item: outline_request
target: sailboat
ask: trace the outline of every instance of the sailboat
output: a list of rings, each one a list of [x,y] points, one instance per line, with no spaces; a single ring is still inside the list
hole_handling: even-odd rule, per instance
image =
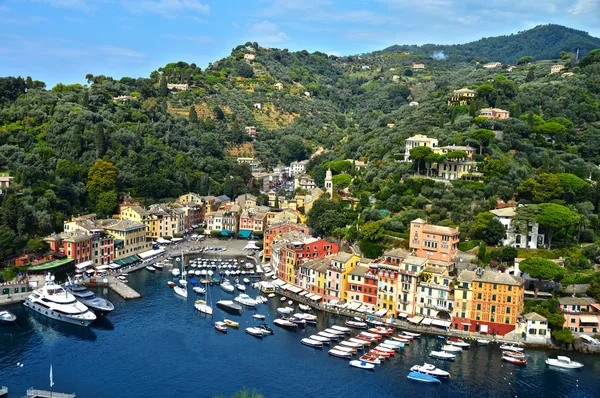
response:
[[[186,279],[187,272],[183,270],[184,266],[184,259],[183,252],[182,250],[181,263],[181,273],[182,277],[179,281],[179,284],[185,289],[188,283]]]
[[[210,300],[210,290],[207,286],[206,291],[207,297],[207,301],[201,300],[196,300],[194,305],[197,310],[202,313],[212,316],[213,312],[213,308],[211,307]]]
[[[174,290],[176,294],[182,297],[187,298],[188,296],[187,286],[187,282],[185,279],[185,275],[183,275],[183,279],[179,281],[180,283],[181,285],[174,286]],[[181,264],[182,270],[183,272],[183,254]],[[182,281],[185,283],[181,283]]]

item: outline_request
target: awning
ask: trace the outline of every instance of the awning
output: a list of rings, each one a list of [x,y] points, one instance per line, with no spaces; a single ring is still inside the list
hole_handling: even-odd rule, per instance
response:
[[[163,238],[162,237],[158,237],[160,238],[157,238],[156,242],[159,244],[167,244],[171,243],[171,241]]]
[[[84,269],[89,267],[93,265],[93,261],[90,260],[90,261],[81,262],[81,263],[75,265],[78,270]]]
[[[136,255],[132,255],[119,260],[120,261],[121,261],[123,265],[129,265],[140,261],[140,260]]]
[[[304,290],[301,288],[296,286],[290,285],[291,286],[287,289],[293,293],[297,294]]]
[[[348,305],[347,309],[352,310],[357,310],[362,304],[363,303],[357,302],[353,302]]]
[[[251,230],[242,229],[238,231],[237,235],[240,237],[247,239],[250,237],[253,231]]]
[[[480,333],[488,333],[488,325],[481,325],[480,329]]]
[[[284,284],[279,286],[280,288],[280,289],[284,290],[288,290],[288,288],[292,285],[290,285],[286,283]]]
[[[280,279],[276,279],[272,282],[275,286],[280,287],[287,284],[286,282]]]
[[[260,247],[256,246],[255,244],[250,242],[241,250],[260,250]]]
[[[310,300],[317,301],[322,299],[322,296],[315,294],[314,294],[308,298],[312,299]]]
[[[270,277],[274,274],[273,273],[269,271],[270,272],[266,272],[265,275],[266,277]]]
[[[402,313],[398,314],[398,317],[401,318],[407,318],[408,316],[408,314],[406,313]]]
[[[594,316],[580,316],[580,323],[598,324],[598,318]]]
[[[309,292],[305,291],[304,291],[300,293],[299,292],[299,296],[305,296],[309,295]]]
[[[415,324],[419,324],[423,319],[423,317],[419,316],[415,316],[412,318],[408,319],[408,321]]]
[[[382,317],[386,315],[388,311],[387,309],[381,309],[377,311],[374,315],[380,317]]]
[[[424,318],[421,323],[423,325],[431,325],[433,320],[430,318]]]
[[[435,319],[434,319],[431,324],[435,326],[444,327],[449,327],[451,326],[451,322],[447,321],[443,321]]]
[[[165,250],[164,248],[160,248],[155,250],[150,250],[140,253],[136,254],[143,260],[157,256],[165,252]]]
[[[230,235],[230,231],[226,230],[221,230],[220,233],[221,236],[228,236]]]
[[[108,266],[110,265],[101,265],[97,267],[94,268],[99,271],[105,270],[111,267]]]
[[[462,322],[461,324],[463,325],[470,326],[472,325],[469,323]]]

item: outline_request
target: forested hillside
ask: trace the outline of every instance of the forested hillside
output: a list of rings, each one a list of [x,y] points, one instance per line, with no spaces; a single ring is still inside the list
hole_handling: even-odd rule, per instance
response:
[[[470,43],[454,45],[443,45],[427,44],[422,46],[394,45],[376,53],[380,54],[406,51],[413,53],[431,56],[436,55],[452,61],[491,61],[505,63],[516,63],[522,56],[532,56],[537,60],[556,58],[557,54],[562,51],[574,53],[579,49],[581,57],[585,55],[590,51],[600,47],[600,39],[591,36],[586,32],[551,24],[549,25],[541,25],[529,30],[515,34],[481,39]]]
[[[329,212],[315,224],[316,214],[309,218],[318,232],[359,240],[375,252],[381,249],[383,233],[405,234],[410,219],[420,216],[441,224],[460,226],[464,237],[486,235],[473,229],[478,214],[494,207],[498,198],[536,204],[552,203],[584,216],[586,221],[577,226],[555,227],[557,245],[578,240],[593,241],[600,229],[597,213],[600,196],[596,188],[600,173],[595,164],[600,163],[600,54],[594,51],[576,63],[560,52],[574,49],[558,45],[548,60],[524,62],[513,69],[484,69],[474,63],[437,60],[420,54],[386,53],[341,57],[260,47],[257,43],[247,43],[233,49],[231,55],[210,65],[206,70],[185,62],[171,63],[151,73],[148,78],[114,78],[88,75],[86,85],[60,85],[50,88],[30,78],[0,78],[0,169],[14,177],[12,189],[3,197],[0,212],[0,255],[6,256],[35,243],[30,238],[62,229],[62,220],[77,212],[94,211],[103,216],[112,214],[122,192],[147,202],[171,198],[188,191],[234,196],[252,190],[249,167],[235,165],[235,155],[250,152],[266,169],[306,158],[319,146],[327,150],[309,163],[309,172],[321,186],[328,167],[335,171],[336,193],[353,196],[361,201],[355,210],[330,202],[316,206],[316,211]],[[425,159],[400,164],[406,138],[420,133],[439,139],[440,145],[472,145],[483,150],[474,157],[484,181],[445,183],[425,178],[430,167]],[[466,106],[447,106],[452,91],[464,87],[476,90],[476,99]],[[477,117],[480,109],[489,106],[510,110],[510,119],[494,122]],[[377,220],[378,229],[368,239],[358,233],[355,225]],[[357,170],[338,161],[355,158],[369,163],[366,170]],[[498,140],[481,135],[481,130],[503,131]],[[189,84],[188,91],[169,90],[167,84]],[[245,134],[245,126],[255,126],[259,132],[255,139]],[[550,67],[561,62],[567,69],[550,75]],[[425,71],[412,72],[412,62],[425,63]]]

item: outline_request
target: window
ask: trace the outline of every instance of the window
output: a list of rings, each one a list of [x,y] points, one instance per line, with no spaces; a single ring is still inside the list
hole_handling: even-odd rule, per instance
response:
[[[479,282],[479,288],[482,288],[483,286],[482,282]]]
[[[511,307],[506,307],[506,314],[510,314],[511,312]]]
[[[465,291],[463,291],[463,299],[466,299],[467,297],[467,292]]]
[[[496,316],[492,315],[490,320],[491,322],[495,322],[495,317]]]
[[[482,293],[478,293],[477,297],[478,299],[482,299]]]
[[[496,301],[496,295],[494,295],[496,294],[492,295],[492,301]]]
[[[497,288],[497,284],[494,284],[493,287],[494,290],[498,289]]]
[[[512,286],[508,286],[508,291],[512,291]]]
[[[497,306],[493,305],[491,307],[491,312],[493,315],[496,311],[496,307]]]
[[[477,309],[476,307],[477,311],[481,311],[481,304],[477,304]]]
[[[508,324],[510,324],[510,318],[508,317],[505,318],[505,323]]]
[[[508,296],[507,298],[507,302],[510,303],[511,303],[512,299],[512,296]]]

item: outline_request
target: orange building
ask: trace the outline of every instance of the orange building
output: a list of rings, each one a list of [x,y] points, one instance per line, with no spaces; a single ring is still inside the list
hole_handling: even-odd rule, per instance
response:
[[[410,234],[410,240],[409,247],[414,250],[417,257],[427,258],[433,260],[450,261],[455,257],[458,252],[459,234],[458,229],[443,226],[429,225],[423,220],[419,218],[411,221]]]
[[[271,245],[275,237],[280,236],[284,233],[291,232],[301,232],[305,234],[309,234],[309,227],[303,224],[291,223],[287,223],[283,223],[273,224],[268,226],[264,234],[263,239],[263,262],[271,258],[272,254],[271,249]]]
[[[80,231],[76,231],[74,232],[69,232],[50,236],[44,239],[45,241],[49,243],[51,250],[57,253],[64,254],[69,258],[73,259],[75,264],[78,264],[83,262],[92,260],[92,235],[88,235],[87,233]]]

